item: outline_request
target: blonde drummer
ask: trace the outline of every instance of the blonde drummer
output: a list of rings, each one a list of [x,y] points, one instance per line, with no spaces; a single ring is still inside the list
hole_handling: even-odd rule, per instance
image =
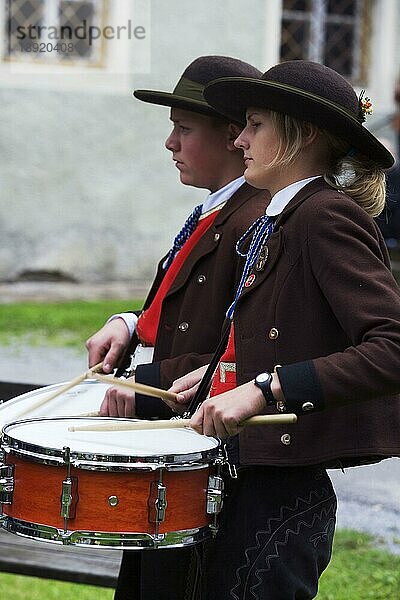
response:
[[[258,220],[236,249],[248,257],[237,296],[228,313],[232,321],[230,337],[212,382],[211,395],[192,416],[191,425],[199,432],[228,439],[228,452],[239,468],[238,480],[228,482],[229,492],[215,543],[210,545],[205,564],[206,600],[225,598],[278,600],[311,599],[317,595],[319,576],[329,562],[335,525],[336,497],[325,468],[365,464],[400,455],[400,290],[390,271],[389,255],[373,218],[382,211],[385,201],[384,171],[394,163],[392,155],[362,124],[371,111],[371,101],[362,93],[359,98],[346,80],[326,66],[304,61],[290,61],[271,68],[260,79],[224,78],[210,84],[204,92],[209,103],[233,119],[246,114],[247,124],[235,143],[244,152],[246,180],[257,188],[270,190],[272,198],[264,217]],[[299,423],[272,430],[254,427],[242,429],[240,422],[254,414],[296,412]],[[193,373],[176,382],[170,391],[180,392],[183,404],[191,398],[200,373]]]

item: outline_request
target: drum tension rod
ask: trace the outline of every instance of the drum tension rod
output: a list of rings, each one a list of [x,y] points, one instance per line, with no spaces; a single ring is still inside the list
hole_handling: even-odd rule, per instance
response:
[[[0,466],[0,504],[12,504],[13,499],[14,485],[14,465],[2,464]]]
[[[64,520],[64,534],[67,534],[68,528],[68,520],[75,518],[76,506],[78,500],[77,493],[77,477],[71,477],[71,472],[70,447],[63,447],[63,459],[67,469],[67,474],[62,483],[62,491],[60,500],[61,502],[61,516]]]
[[[235,465],[230,463],[226,446],[226,443],[220,448],[217,456],[213,462],[215,472],[210,475],[208,480],[206,512],[214,518],[210,525],[210,529],[214,538],[218,531],[218,517],[223,507],[224,493],[224,480],[222,476],[223,469],[226,468],[229,474],[232,479],[237,479],[237,471]]]
[[[165,515],[167,507],[166,491],[166,487],[163,483],[163,469],[159,468],[159,476],[158,480],[152,481],[150,485],[150,494],[148,499],[149,517],[148,516],[149,522],[155,524],[155,536],[159,536],[159,526],[165,519]]]
[[[213,462],[215,472],[209,475],[208,482],[206,500],[206,512],[213,517],[212,523],[210,523],[210,530],[214,538],[217,533],[218,529],[218,518],[223,506],[224,490],[224,481],[222,475],[222,469],[228,464],[227,454],[225,448],[226,447],[220,448],[218,454]]]

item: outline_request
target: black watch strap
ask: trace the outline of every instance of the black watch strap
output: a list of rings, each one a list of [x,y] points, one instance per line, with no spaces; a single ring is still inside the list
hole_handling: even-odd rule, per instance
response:
[[[272,374],[267,372],[258,374],[254,381],[255,385],[261,390],[268,406],[276,405],[276,401],[271,390]]]

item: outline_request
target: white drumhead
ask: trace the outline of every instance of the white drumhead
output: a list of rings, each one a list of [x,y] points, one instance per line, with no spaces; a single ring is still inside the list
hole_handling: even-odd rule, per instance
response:
[[[95,454],[134,456],[144,457],[181,454],[188,454],[210,450],[218,447],[219,442],[214,438],[203,436],[190,429],[166,429],[131,431],[100,431],[92,432],[88,431],[74,432],[69,431],[69,428],[81,425],[93,425],[106,423],[110,425],[133,421],[129,419],[91,418],[65,418],[61,419],[49,419],[11,423],[4,428],[4,432],[15,440],[49,449],[61,449],[66,445],[74,452],[97,453]]]
[[[84,413],[89,413],[98,411],[106,391],[111,386],[94,380],[87,380],[64,393],[38,408],[32,407],[37,403],[66,384],[62,383],[44,387],[21,395],[7,401],[0,405],[0,430],[6,424],[21,419],[27,419],[40,417],[71,416],[77,416]]]

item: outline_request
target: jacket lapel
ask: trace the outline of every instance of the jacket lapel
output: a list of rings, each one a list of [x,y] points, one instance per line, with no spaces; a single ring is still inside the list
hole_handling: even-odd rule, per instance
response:
[[[280,226],[270,237],[266,245],[262,248],[261,255],[261,260],[257,261],[253,268],[246,279],[240,298],[241,299],[250,293],[260,285],[271,273],[281,253],[283,246],[283,230]]]
[[[283,249],[284,231],[284,225],[287,220],[303,203],[308,198],[315,193],[327,189],[332,189],[322,178],[318,178],[309,183],[296,194],[277,218],[275,225],[274,232],[270,237],[266,245],[262,248],[259,261],[257,261],[247,278],[239,300],[246,296],[259,287],[271,273]]]

